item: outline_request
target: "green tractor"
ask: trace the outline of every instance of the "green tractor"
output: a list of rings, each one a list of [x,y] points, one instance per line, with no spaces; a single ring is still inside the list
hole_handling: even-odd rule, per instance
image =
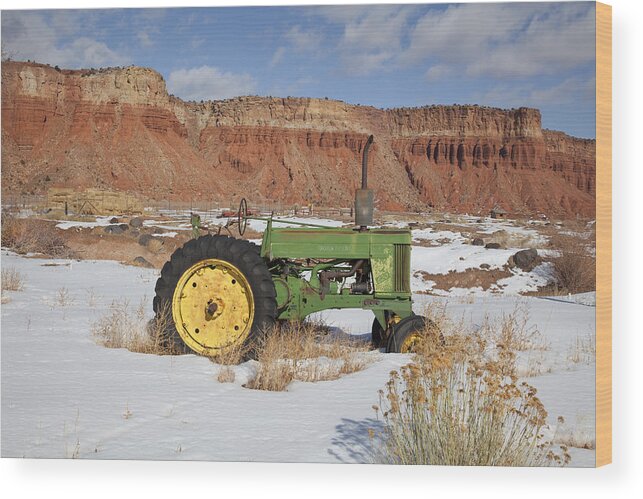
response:
[[[244,234],[248,219],[263,220],[268,224],[260,247],[248,241],[224,235],[207,235],[193,239],[177,250],[163,267],[155,289],[154,310],[158,318],[163,315],[169,325],[166,339],[176,345],[185,346],[201,355],[214,356],[227,348],[244,344],[250,347],[278,321],[303,321],[309,314],[329,309],[359,308],[373,311],[372,340],[375,347],[383,347],[389,352],[408,352],[413,350],[425,329],[425,319],[413,313],[410,280],[411,234],[409,229],[368,228],[373,222],[373,191],[367,188],[368,151],[374,139],[371,134],[364,145],[362,161],[362,184],[355,197],[355,228],[332,228],[311,224],[249,216],[246,201],[240,203],[237,221],[240,235]],[[287,223],[289,227],[274,227],[280,223]]]

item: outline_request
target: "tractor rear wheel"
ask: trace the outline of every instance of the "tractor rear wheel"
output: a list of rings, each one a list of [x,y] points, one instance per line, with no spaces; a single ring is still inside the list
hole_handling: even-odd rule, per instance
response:
[[[231,347],[246,346],[251,357],[253,348],[262,333],[274,324],[277,313],[276,294],[271,275],[256,245],[246,241],[219,235],[207,235],[188,242],[182,247],[177,249],[163,268],[155,289],[154,309],[158,320],[164,320],[167,325],[162,341],[169,346],[188,348],[202,355],[215,356]]]

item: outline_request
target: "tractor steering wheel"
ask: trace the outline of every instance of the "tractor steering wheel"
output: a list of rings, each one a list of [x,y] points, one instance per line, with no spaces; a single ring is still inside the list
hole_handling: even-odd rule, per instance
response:
[[[242,198],[239,206],[238,215],[238,225],[239,233],[242,237],[245,232],[247,224],[247,214],[248,216],[247,202],[245,198]]]

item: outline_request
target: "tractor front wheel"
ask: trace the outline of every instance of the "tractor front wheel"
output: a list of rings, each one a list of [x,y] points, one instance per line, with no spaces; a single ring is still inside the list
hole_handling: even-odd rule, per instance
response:
[[[388,342],[387,352],[392,353],[410,353],[417,352],[424,341],[433,341],[432,337],[438,335],[439,341],[443,341],[442,336],[434,322],[422,316],[413,314],[401,320],[394,326]]]
[[[230,347],[247,346],[250,355],[259,335],[274,324],[277,313],[276,294],[273,282],[266,264],[259,254],[258,246],[246,241],[219,235],[207,235],[191,241],[175,251],[171,258],[164,266],[155,288],[154,310],[158,320],[163,319],[167,326],[164,336],[164,341],[175,346],[185,345],[194,352],[208,356],[215,356]]]
[[[395,325],[401,321],[400,316],[393,312],[388,310],[384,312],[387,328],[384,329],[377,318],[374,318],[371,331],[371,340],[373,348],[386,348],[392,330]]]

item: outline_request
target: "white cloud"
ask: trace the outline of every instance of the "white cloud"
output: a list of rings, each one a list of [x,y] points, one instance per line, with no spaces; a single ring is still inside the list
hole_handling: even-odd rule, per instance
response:
[[[574,102],[580,103],[586,101],[593,101],[595,98],[595,91],[596,87],[595,76],[585,80],[577,78],[569,78],[554,86],[542,89],[535,89],[530,93],[529,100],[533,103],[538,105],[549,104],[560,104]]]
[[[342,37],[338,44],[338,48],[342,65],[345,71],[350,74],[362,75],[381,70],[392,65],[402,49],[402,36],[408,28],[408,21],[416,6],[379,6],[372,9],[365,10],[349,18],[345,24]]]
[[[298,52],[308,52],[317,50],[320,46],[324,36],[319,32],[312,30],[304,30],[299,26],[294,26],[285,34],[285,38],[289,41],[292,48]]]
[[[58,51],[58,55],[62,56],[59,64],[67,67],[72,67],[75,61],[78,67],[97,66],[112,66],[125,64],[128,60],[112,50],[105,44],[89,38],[82,37],[75,39],[72,43]]]
[[[150,47],[153,45],[153,41],[152,41],[148,32],[146,31],[141,31],[137,33],[137,37],[142,46],[146,47]]]
[[[294,26],[283,35],[284,45],[278,47],[275,51],[269,63],[270,67],[274,67],[280,64],[288,52],[303,54],[314,54],[319,51],[324,37],[320,31],[312,30],[305,30],[298,26]]]
[[[426,78],[430,81],[434,81],[439,80],[452,75],[453,73],[452,68],[447,65],[441,64],[431,66],[425,73]]]
[[[279,47],[275,52],[272,57],[270,63],[270,67],[274,67],[278,65],[282,60],[284,56],[286,51],[285,47]]]
[[[568,105],[582,107],[592,103],[595,98],[595,77],[584,78],[572,77],[550,86],[538,86],[534,83],[517,85],[504,83],[499,84],[490,90],[474,96],[475,101],[488,105],[513,106],[526,106],[539,108],[546,107]]]
[[[61,34],[73,32],[73,28],[67,24],[67,29],[60,29],[64,24],[64,19],[59,16],[55,16],[52,25],[48,24],[42,15],[32,12],[4,12],[2,18],[3,44],[6,51],[15,59],[24,60],[28,59],[69,68],[81,68],[101,66],[111,66],[124,65],[130,62],[129,58],[111,49],[104,43],[88,37],[80,37],[64,44],[60,39]]]
[[[592,4],[574,2],[557,4],[526,3],[520,4],[469,4],[451,5],[442,12],[431,11],[422,17],[416,24],[411,33],[409,45],[400,54],[400,62],[404,64],[416,64],[426,60],[437,60],[439,65],[458,68],[469,76],[522,77],[555,73],[571,69],[592,61],[594,57],[594,46],[595,12]]]
[[[256,93],[257,83],[253,77],[245,73],[239,74],[222,71],[215,67],[205,65],[197,68],[175,70],[170,73],[167,83],[169,92],[186,100],[212,100],[230,98],[236,96]]]
[[[432,7],[423,15],[416,18],[417,6],[380,5],[376,6],[319,7],[312,12],[327,21],[339,25],[343,31],[336,45],[341,65],[347,73],[360,75],[393,68],[427,64],[426,77],[433,81],[450,77],[456,73],[470,77],[519,78],[564,72],[594,60],[595,11],[593,4],[586,2],[563,3],[493,3],[453,4],[441,9]]]

